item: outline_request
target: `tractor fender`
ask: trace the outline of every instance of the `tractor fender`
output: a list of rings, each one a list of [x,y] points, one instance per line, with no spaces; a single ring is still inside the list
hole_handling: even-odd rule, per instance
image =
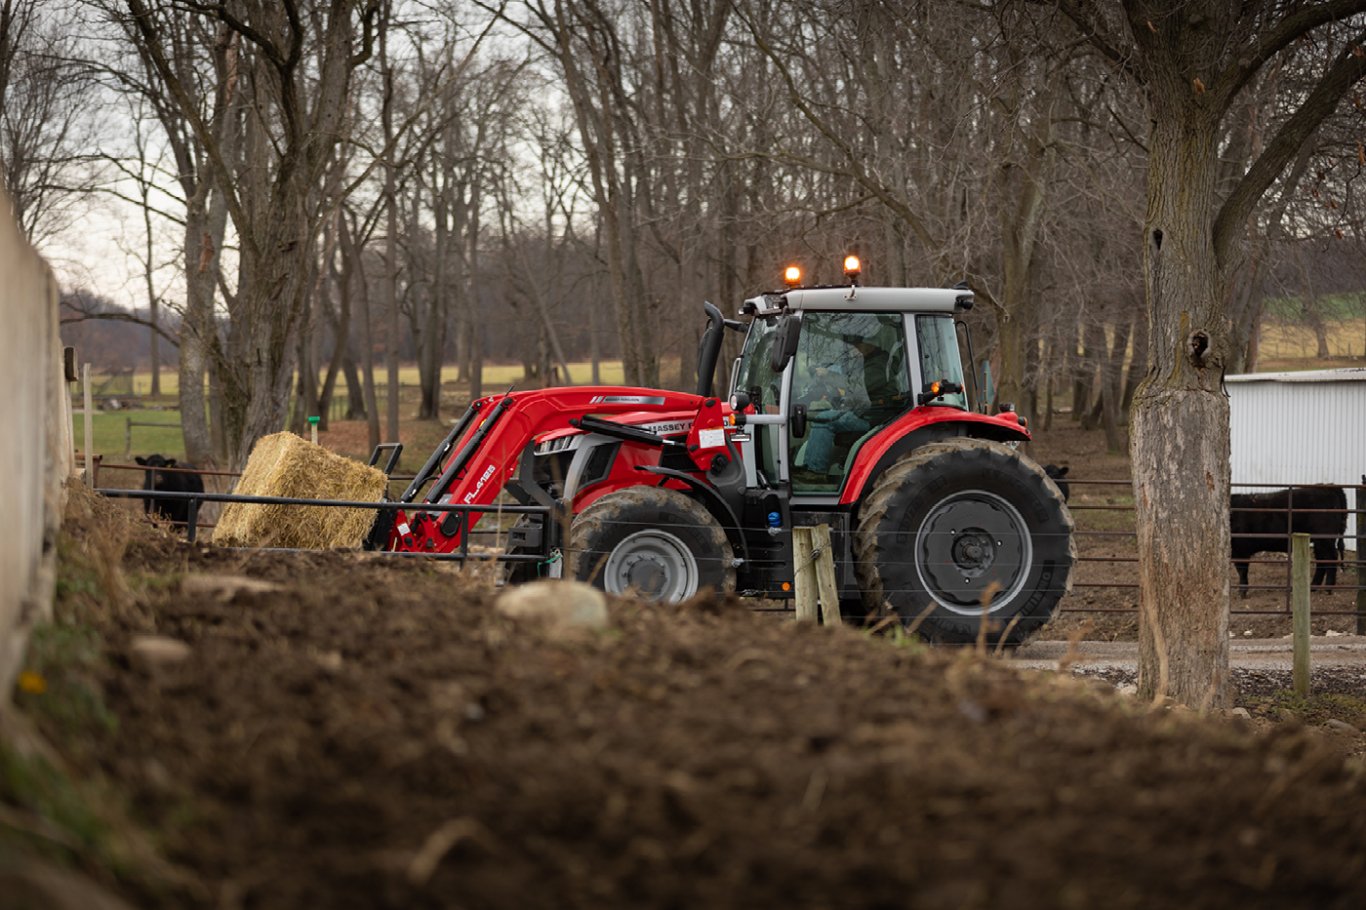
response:
[[[698,478],[683,471],[663,467],[642,465],[635,469],[654,474],[684,483],[701,495],[697,497],[721,525],[742,560],[748,563],[750,558],[748,544],[741,528],[738,516],[716,489]]]
[[[916,408],[901,416],[864,443],[850,468],[840,499],[841,505],[856,505],[878,477],[910,451],[930,443],[954,437],[975,437],[1004,443],[1029,441],[1031,437],[1027,430],[1014,421],[1014,416],[993,416],[944,408]]]

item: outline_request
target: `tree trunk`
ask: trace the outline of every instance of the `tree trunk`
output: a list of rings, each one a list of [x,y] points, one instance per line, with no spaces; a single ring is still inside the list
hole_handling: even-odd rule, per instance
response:
[[[385,274],[383,283],[386,312],[386,341],[385,358],[387,383],[386,406],[386,441],[395,442],[399,440],[400,375],[399,370],[401,323],[398,304],[397,221],[397,202],[393,165],[385,164],[385,179],[386,235],[384,247]]]
[[[438,168],[434,168],[432,184],[434,232],[433,240],[435,256],[429,300],[421,333],[416,340],[419,357],[421,392],[417,418],[423,420],[439,420],[442,364],[444,359],[446,314],[448,296],[446,263],[448,258],[448,232],[449,226],[447,213],[448,191]],[[414,223],[418,205],[414,205]],[[413,233],[417,234],[415,223]]]
[[[1151,367],[1135,398],[1131,449],[1137,516],[1140,592],[1138,687],[1141,695],[1152,700],[1167,695],[1196,708],[1219,708],[1228,704],[1229,410],[1221,379],[1227,336],[1223,315],[1224,287],[1213,244],[1217,120],[1180,94],[1163,116],[1154,115],[1150,143],[1144,265],[1149,322]],[[1153,89],[1154,106],[1163,101]]]
[[[313,235],[305,213],[304,193],[283,191],[274,196],[277,206],[255,248],[268,252],[264,255],[243,255],[248,280],[240,292],[244,308],[251,314],[247,325],[248,361],[244,369],[239,365],[229,389],[238,392],[235,397],[227,396],[230,453],[235,466],[244,465],[257,438],[279,431],[285,423],[295,365],[295,342],[298,335],[314,250]]]
[[[482,241],[481,222],[482,196],[480,185],[476,182],[471,188],[470,198],[465,229],[467,248],[465,259],[466,271],[464,277],[465,295],[470,316],[470,332],[468,342],[468,374],[472,400],[484,396],[483,379],[484,337],[481,321],[478,317],[481,306],[480,245]]]
[[[214,443],[205,396],[206,380],[210,365],[210,352],[218,346],[217,331],[212,314],[216,290],[219,254],[226,224],[226,207],[219,201],[205,207],[205,198],[209,195],[207,185],[202,185],[202,193],[187,201],[184,240],[187,267],[185,313],[180,334],[178,366],[178,399],[187,462],[199,465],[216,463],[215,453],[223,452],[223,445]],[[222,400],[215,395],[215,407]]]
[[[1125,450],[1126,444],[1121,428],[1120,405],[1123,362],[1127,352],[1129,335],[1132,329],[1132,322],[1126,322],[1114,327],[1114,341],[1107,350],[1102,372],[1101,389],[1101,423],[1106,439],[1108,453],[1119,454]]]
[[[368,284],[364,271],[362,253],[352,237],[348,221],[344,215],[338,221],[338,239],[343,258],[343,295],[347,294],[349,289],[356,289],[359,294],[359,307],[362,353],[360,388],[367,425],[369,447],[372,452],[381,440],[380,418],[374,379],[374,345],[373,317]]]
[[[1088,431],[1096,428],[1099,424],[1102,403],[1103,371],[1102,366],[1106,345],[1103,326],[1093,318],[1084,327],[1082,332],[1084,345],[1081,366],[1084,371],[1084,383],[1085,395],[1080,404],[1081,409],[1080,418],[1081,428]]]

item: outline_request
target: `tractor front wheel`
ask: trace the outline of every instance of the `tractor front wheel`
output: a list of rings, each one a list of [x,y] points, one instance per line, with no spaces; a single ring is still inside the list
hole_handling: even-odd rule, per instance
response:
[[[735,589],[735,574],[732,548],[723,529],[703,505],[680,492],[660,487],[635,487],[611,493],[592,503],[574,518],[571,528],[567,575],[615,594],[634,592],[647,600],[679,602],[706,588],[727,591]]]
[[[923,446],[887,470],[875,483],[862,507],[856,532],[857,568],[867,609],[875,613],[893,612],[932,641],[972,642],[984,631],[989,642],[1018,643],[1045,623],[1068,588],[1075,555],[1072,520],[1059,490],[1040,468],[1005,444],[970,438],[959,438]]]

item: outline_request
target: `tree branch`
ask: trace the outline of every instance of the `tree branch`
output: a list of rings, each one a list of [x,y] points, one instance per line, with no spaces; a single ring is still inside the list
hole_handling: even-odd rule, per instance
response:
[[[1254,46],[1245,53],[1234,54],[1234,59],[1225,70],[1216,77],[1215,84],[1220,94],[1217,100],[1218,110],[1224,111],[1232,104],[1237,94],[1269,60],[1299,38],[1318,27],[1366,11],[1366,0],[1322,0],[1305,6],[1288,15],[1268,31],[1257,33]]]
[[[1221,266],[1227,265],[1233,245],[1261,197],[1345,95],[1355,84],[1366,77],[1366,53],[1361,49],[1366,37],[1364,32],[1354,36],[1299,108],[1280,128],[1226,199],[1215,221],[1213,232],[1214,252]]]
[[[1091,46],[1095,48],[1112,67],[1130,77],[1137,82],[1141,82],[1139,75],[1132,67],[1130,55],[1122,51],[1119,37],[1109,32],[1102,23],[1099,14],[1093,5],[1082,0],[1057,0],[1057,7],[1074,25]]]
[[[175,346],[179,347],[179,338],[170,334],[159,324],[154,324],[150,320],[125,312],[89,313],[67,306],[79,315],[72,317],[61,317],[59,321],[62,325],[78,323],[93,320],[127,322],[152,329],[159,336]]]

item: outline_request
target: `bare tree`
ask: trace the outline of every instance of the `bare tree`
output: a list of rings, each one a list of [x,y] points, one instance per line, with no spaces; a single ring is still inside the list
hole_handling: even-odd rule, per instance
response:
[[[177,66],[174,46],[156,24],[166,5],[145,0],[127,0],[133,37],[199,144],[216,190],[222,193],[240,248],[240,266],[228,339],[214,354],[223,398],[224,426],[230,462],[243,464],[256,439],[283,426],[294,370],[295,340],[316,265],[316,242],[321,220],[313,191],[326,169],[343,124],[352,70],[371,55],[379,0],[357,4],[341,0],[173,4],[219,23],[237,45],[238,63],[231,75],[251,101],[244,111],[244,151],[252,168],[240,170],[210,121],[205,119],[198,86]]]
[[[83,165],[90,157],[88,102],[89,75],[75,56],[75,41],[63,25],[68,6],[45,0],[0,0],[0,179],[11,202],[13,216],[33,244],[40,246],[67,223],[71,201],[91,192],[94,182]]]

